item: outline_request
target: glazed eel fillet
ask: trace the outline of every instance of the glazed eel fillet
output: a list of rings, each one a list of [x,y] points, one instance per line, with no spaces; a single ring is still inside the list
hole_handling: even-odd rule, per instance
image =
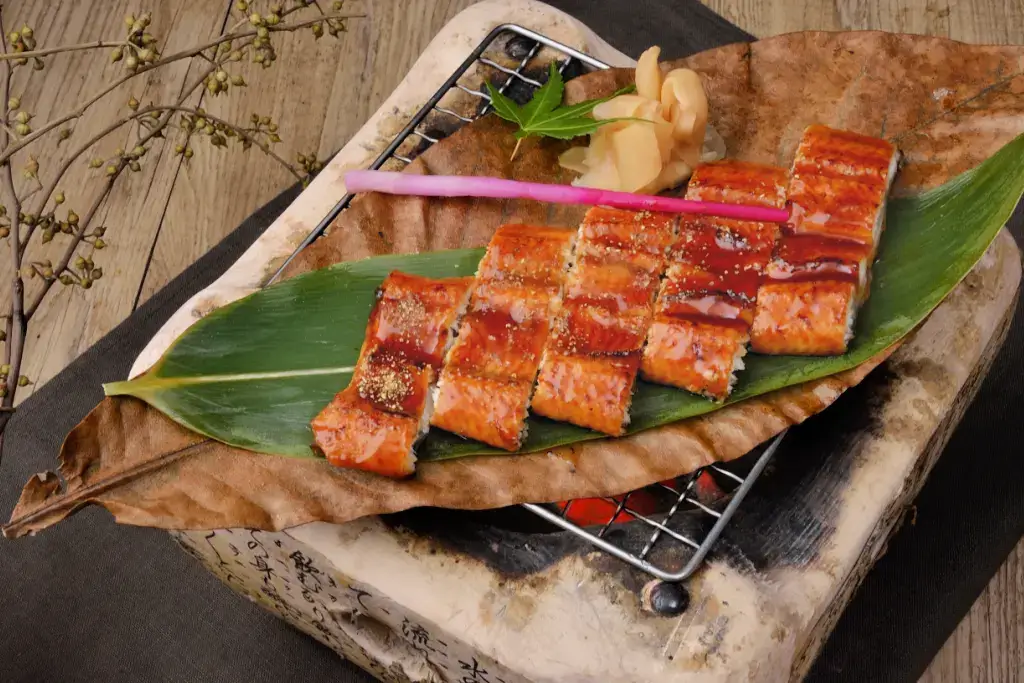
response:
[[[627,424],[634,386],[640,365],[642,349],[652,317],[654,299],[666,261],[665,254],[675,235],[676,218],[672,215],[594,207],[588,211],[578,231],[576,255],[562,299],[558,302],[550,338],[544,350],[532,406],[534,413],[556,420],[565,421],[611,435],[622,435]]]
[[[473,278],[430,279],[393,271],[379,287],[351,382],[311,422],[316,446],[332,465],[361,469],[392,477],[403,477],[413,473],[416,459],[413,449],[429,428],[431,412],[431,391],[452,336],[452,330],[465,307],[473,282]]]
[[[852,336],[856,313],[869,294],[870,269],[884,224],[886,199],[897,169],[898,153],[893,145],[885,140],[816,125],[806,128],[794,161],[788,195],[793,210],[758,292],[757,307],[751,331],[751,348],[763,354],[836,355],[844,353]]]
[[[743,365],[759,286],[766,266],[772,255],[779,232],[778,224],[699,216],[682,216],[678,239],[669,252],[669,265],[655,304],[654,316],[643,355],[640,375],[648,381],[678,387],[718,401],[727,398]],[[788,174],[784,168],[734,161],[721,161],[698,166],[691,177],[686,195],[687,199],[783,208]]]
[[[575,231],[559,228],[516,224],[501,226],[493,236],[477,271],[477,283],[455,341],[447,355],[437,388],[432,424],[448,431],[510,451],[518,450],[526,434],[526,419],[543,348],[548,339],[554,302],[560,295],[572,250]]]

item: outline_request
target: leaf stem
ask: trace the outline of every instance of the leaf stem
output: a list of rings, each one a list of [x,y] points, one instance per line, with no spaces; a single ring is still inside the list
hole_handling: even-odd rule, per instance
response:
[[[510,161],[515,160],[521,145],[525,137],[521,137],[517,139],[517,140],[514,148],[510,157]]]

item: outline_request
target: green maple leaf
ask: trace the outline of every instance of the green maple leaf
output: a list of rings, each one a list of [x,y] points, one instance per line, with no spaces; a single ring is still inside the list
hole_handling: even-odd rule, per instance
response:
[[[517,125],[515,135],[517,143],[512,155],[514,159],[523,139],[535,135],[565,140],[595,132],[600,126],[617,121],[646,119],[624,118],[597,120],[589,115],[596,106],[617,96],[634,90],[635,86],[628,86],[607,97],[589,100],[568,106],[561,106],[564,90],[564,80],[552,61],[547,82],[537,90],[527,104],[520,106],[489,83],[486,84],[491,98],[491,103],[495,113],[501,118]]]

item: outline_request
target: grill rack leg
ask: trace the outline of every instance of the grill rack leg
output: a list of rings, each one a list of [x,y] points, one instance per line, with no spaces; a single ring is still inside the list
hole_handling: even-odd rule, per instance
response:
[[[549,522],[577,536],[603,551],[660,580],[672,583],[681,582],[690,578],[702,564],[746,496],[780,445],[787,432],[783,430],[771,443],[759,457],[748,474],[733,493],[729,502],[707,535],[700,543],[682,570],[675,572],[662,568],[645,559],[651,548],[642,555],[633,554],[599,535],[585,529],[553,512],[547,506],[535,504],[522,504],[525,508]],[[660,536],[656,536],[648,543],[651,547],[659,540]],[[701,472],[704,468],[694,474],[694,479]],[[629,511],[630,515],[636,516],[635,512]],[[665,518],[666,525],[670,518]],[[678,508],[678,502],[673,511]]]

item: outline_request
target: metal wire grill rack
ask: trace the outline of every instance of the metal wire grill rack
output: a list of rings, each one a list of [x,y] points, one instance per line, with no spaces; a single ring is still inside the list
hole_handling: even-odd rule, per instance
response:
[[[649,486],[643,492],[657,494],[664,503],[659,513],[645,512],[630,501],[643,494],[635,491],[619,497],[600,499],[614,507],[605,524],[584,527],[569,518],[576,500],[558,504],[525,504],[521,507],[588,542],[593,546],[664,582],[685,581],[699,568],[782,440],[784,432],[761,451],[745,473],[723,465],[710,465],[686,477]],[[530,74],[543,72],[532,67],[544,49],[550,50],[562,75],[609,68],[604,62],[514,23],[496,27],[450,76],[368,168],[376,170],[388,165],[412,163],[417,155],[441,138],[426,122],[433,121],[449,133],[491,110],[490,98],[481,84],[470,83],[471,78],[481,81],[480,73],[491,72],[491,82],[504,94],[526,97],[543,83]],[[309,234],[267,283],[276,281],[293,257],[322,235],[354,198],[351,194],[344,196]],[[644,525],[651,533],[638,548],[616,541],[609,532],[621,523]],[[727,496],[717,503],[702,502],[694,490],[700,476],[713,472]],[[450,93],[462,93],[473,106],[457,108],[448,104]],[[500,58],[495,55],[495,46],[501,41],[505,46]],[[659,562],[654,560],[655,554],[670,560]],[[686,560],[680,569],[672,568],[680,566],[680,556]],[[703,518],[694,525],[693,515]],[[689,524],[679,523],[686,516]]]

